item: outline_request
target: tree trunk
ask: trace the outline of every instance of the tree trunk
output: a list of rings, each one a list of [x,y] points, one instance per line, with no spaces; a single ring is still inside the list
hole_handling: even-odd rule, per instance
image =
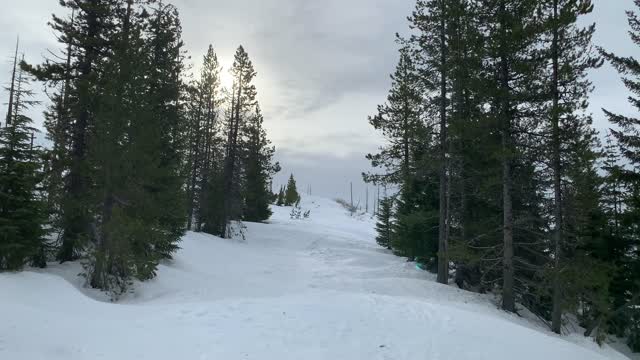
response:
[[[447,129],[446,96],[447,96],[446,43],[445,0],[441,0],[441,7],[440,38],[440,53],[441,57],[440,70],[441,81],[440,86],[440,163],[439,180],[440,184],[439,189],[439,235],[438,258],[438,268],[437,281],[442,284],[447,284],[449,275],[448,244],[448,201],[447,150],[448,146]]]
[[[206,100],[206,116],[205,126],[203,130],[204,148],[204,155],[201,172],[200,187],[200,197],[199,202],[201,205],[205,203],[206,195],[209,179],[209,175],[211,170],[212,148],[212,137],[213,121],[212,117],[213,115],[212,100],[209,94]],[[196,231],[202,231],[203,218],[201,213],[199,215],[196,222]]]
[[[66,110],[68,105],[71,77],[71,69],[72,47],[72,39],[69,39],[67,46],[67,54],[65,66],[65,78],[64,82],[63,91],[62,110]],[[71,26],[73,26],[75,22],[75,10],[73,8],[71,16]]]
[[[21,70],[17,70],[17,78],[15,83],[16,87],[14,90],[15,92],[14,97],[13,112],[13,116],[15,120],[21,114],[21,109],[23,108],[22,103],[24,92],[23,86],[24,84],[24,72]],[[24,55],[22,55],[21,61],[24,61]]]
[[[551,110],[552,132],[552,150],[553,156],[552,163],[554,178],[554,212],[553,210],[555,224],[554,235],[554,261],[553,284],[553,294],[552,299],[553,303],[552,316],[552,331],[559,334],[561,333],[562,319],[562,300],[560,272],[561,249],[563,240],[562,199],[561,178],[560,139],[559,118],[560,114],[559,103],[559,71],[558,26],[557,22],[558,18],[558,1],[554,0],[553,19],[554,22],[553,27],[552,56],[553,64],[552,86],[553,106]]]
[[[96,249],[98,250],[98,254],[95,258],[95,262],[93,272],[91,276],[90,284],[92,288],[101,289],[106,289],[107,285],[105,282],[105,276],[109,270],[104,267],[108,266],[106,262],[108,258],[108,254],[107,254],[110,238],[109,230],[107,225],[111,220],[113,212],[114,200],[113,194],[107,189],[103,198],[102,215],[102,224],[100,234],[97,240]]]
[[[365,208],[365,212],[368,213],[369,211],[369,196],[368,187],[366,187],[366,193]]]
[[[222,220],[220,236],[224,238],[229,236],[228,230],[229,232],[228,226],[231,219],[232,203],[234,195],[233,192],[233,185],[235,168],[237,145],[237,140],[239,128],[242,90],[243,82],[242,73],[241,71],[238,80],[237,101],[235,104],[235,109],[232,110],[232,117],[228,149],[227,160],[225,165],[224,184],[224,215]]]
[[[511,127],[509,76],[509,61],[506,46],[506,39],[507,33],[505,29],[506,23],[505,19],[506,13],[504,1],[500,4],[501,41],[500,52],[500,92],[499,99],[502,127],[501,135],[502,139],[503,201],[503,309],[510,312],[515,312],[515,302],[514,283],[515,273],[513,261],[514,254],[513,233],[513,217],[511,161],[513,154]]]
[[[193,153],[189,186],[190,190],[188,194],[188,214],[187,227],[191,231],[195,207],[195,200],[198,170],[200,163],[200,156],[201,138],[202,140],[200,125],[200,117],[202,110],[202,101],[198,95],[198,109],[197,109],[193,135],[197,139],[193,151]],[[196,231],[200,231],[198,225],[196,225]]]
[[[9,97],[8,108],[6,118],[6,125],[7,127],[11,125],[12,119],[13,108],[15,88],[15,80],[17,68],[18,53],[19,45],[19,39],[17,39],[16,44],[13,66],[12,75],[9,92]]]
[[[504,248],[503,253],[503,309],[511,312],[515,312],[514,273],[513,258],[514,254],[513,243],[513,221],[512,194],[511,161],[508,159],[510,150],[509,141],[510,135],[505,128],[502,137],[504,155],[503,156],[503,244]]]

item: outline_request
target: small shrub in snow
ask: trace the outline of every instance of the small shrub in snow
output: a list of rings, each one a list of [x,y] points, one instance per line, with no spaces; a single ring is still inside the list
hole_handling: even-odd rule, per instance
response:
[[[300,205],[300,199],[298,199],[298,200],[294,205],[292,209],[290,214],[290,218],[294,220],[307,219],[310,217],[310,210],[304,211],[303,213],[303,210]]]
[[[227,238],[232,239],[237,239],[246,240],[246,225],[241,221],[233,221],[229,224]]]
[[[302,210],[298,206],[294,206],[291,211],[290,216],[291,219],[301,219],[302,215]]]
[[[346,209],[352,217],[358,210],[358,207],[351,204],[345,200],[341,199],[337,198],[339,199],[335,199],[335,201]]]

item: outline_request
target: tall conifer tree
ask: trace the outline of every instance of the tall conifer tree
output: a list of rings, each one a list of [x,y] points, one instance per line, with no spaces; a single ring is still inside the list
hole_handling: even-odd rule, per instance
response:
[[[74,74],[71,86],[75,101],[65,110],[69,112],[70,138],[69,164],[61,212],[61,230],[62,244],[59,249],[57,259],[63,262],[77,259],[90,240],[96,239],[92,224],[93,215],[90,202],[90,168],[87,158],[88,143],[92,126],[95,124],[94,115],[99,104],[97,100],[101,92],[99,69],[102,58],[113,51],[111,39],[114,29],[116,0],[91,0],[69,1],[60,1],[61,6],[74,14],[73,18],[65,18],[54,15],[50,23],[52,28],[58,35],[59,42],[66,48],[70,43],[75,44],[71,58],[67,63],[48,61],[39,67],[24,66],[42,81],[54,83],[69,80],[69,74]]]
[[[230,225],[231,220],[242,220],[243,202],[241,193],[242,185],[242,170],[240,166],[242,130],[249,117],[255,109],[257,92],[252,80],[256,77],[256,72],[246,51],[241,45],[236,52],[233,65],[231,70],[234,80],[231,96],[231,105],[226,128],[227,138],[223,176],[223,207],[221,220],[217,227],[217,235],[227,238],[233,234]]]
[[[588,106],[588,97],[592,84],[586,79],[587,73],[590,69],[598,67],[601,63],[592,50],[591,39],[595,30],[595,24],[583,29],[577,26],[578,18],[589,13],[594,9],[590,1],[560,0],[553,0],[544,4],[548,36],[547,54],[550,81],[548,94],[549,98],[549,123],[545,130],[548,138],[548,149],[549,167],[552,174],[553,210],[551,217],[554,225],[553,236],[553,260],[552,301],[553,305],[552,316],[552,330],[559,334],[561,330],[561,319],[563,303],[562,283],[566,281],[561,278],[564,259],[563,249],[568,247],[565,234],[563,214],[571,204],[564,204],[570,194],[564,194],[566,176],[565,172],[582,164],[587,166],[586,171],[593,171],[593,165],[581,162],[593,144],[593,135],[589,127],[591,120],[583,114]],[[588,188],[578,189],[585,192]]]
[[[188,175],[189,179],[187,184],[188,208],[188,228],[192,228],[191,223],[195,217],[195,231],[201,230],[203,225],[210,231],[212,225],[217,224],[220,211],[218,204],[222,202],[220,191],[223,156],[223,139],[220,134],[223,99],[223,91],[220,80],[221,68],[216,54],[211,44],[204,57],[199,79],[195,83],[192,87],[193,91],[189,101],[189,125],[188,138],[189,154],[188,158],[190,170]]]
[[[640,163],[640,119],[615,113],[604,109],[605,115],[615,127],[611,132],[616,141],[627,164],[626,166],[616,166],[609,169],[611,178],[624,184],[627,190],[619,209],[623,210],[623,214],[616,216],[615,222],[621,221],[616,226],[617,237],[622,241],[621,248],[623,255],[617,262],[623,272],[618,277],[615,282],[621,289],[616,289],[614,294],[613,319],[613,324],[618,334],[628,336],[630,344],[636,351],[640,351],[640,311],[638,307],[640,300],[640,253],[640,235],[637,230],[640,222],[640,198],[639,194],[640,174],[638,167]],[[623,83],[631,93],[628,101],[636,108],[640,110],[640,62],[632,57],[621,57],[602,49],[602,54],[618,71],[623,77]],[[631,41],[640,46],[640,19],[636,10],[627,12]],[[636,7],[640,8],[640,0],[634,0]]]
[[[272,177],[280,168],[279,164],[273,162],[273,158],[275,153],[275,148],[271,146],[265,130],[263,126],[264,119],[259,107],[260,106],[256,106],[255,114],[251,116],[246,124],[245,132],[246,136],[244,147],[245,156],[244,157],[245,176],[244,191],[244,206],[243,217],[245,221],[260,222],[266,220],[270,217],[272,213],[269,207],[272,197],[269,187]]]
[[[32,125],[32,120],[25,115],[25,111],[36,103],[32,98],[33,94],[29,87],[27,75],[24,71],[17,69],[9,89],[12,106],[8,113],[6,127],[0,127],[0,270],[19,270],[26,264],[44,267],[46,263],[45,227],[46,217],[45,206],[40,188],[43,177],[41,151],[33,145],[33,134],[36,130]]]
[[[285,189],[284,198],[284,206],[292,206],[296,204],[299,200],[300,196],[297,189],[297,185],[295,180],[293,174],[291,174],[288,181],[287,185]]]

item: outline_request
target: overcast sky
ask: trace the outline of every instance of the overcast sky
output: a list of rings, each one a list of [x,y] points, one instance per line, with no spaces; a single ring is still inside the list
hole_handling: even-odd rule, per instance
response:
[[[380,140],[367,121],[367,116],[375,112],[376,105],[384,101],[390,83],[389,76],[397,62],[396,32],[405,33],[408,29],[406,18],[413,9],[415,0],[173,0],[181,14],[185,42],[193,63],[198,64],[209,43],[213,45],[224,66],[228,68],[238,45],[242,44],[250,55],[258,73],[256,84],[270,137],[277,148],[277,156],[284,169],[277,179],[278,184],[293,171],[302,190],[310,186],[314,194],[330,197],[348,197],[349,182],[354,181],[355,198],[364,198],[360,174],[369,167],[364,155],[375,150]],[[18,31],[26,58],[37,63],[46,53],[47,49],[58,49],[53,34],[46,24],[52,12],[59,12],[58,0],[5,1],[0,17],[0,75],[9,82],[10,58]],[[597,22],[598,28],[594,43],[622,55],[640,55],[640,51],[628,40],[625,10],[633,8],[633,0],[594,0],[596,9],[584,22]],[[608,65],[591,75],[596,88],[591,100],[596,128],[603,130],[607,128],[600,107],[625,113],[633,111],[625,101],[627,94],[616,73]],[[41,115],[36,121],[41,123]]]

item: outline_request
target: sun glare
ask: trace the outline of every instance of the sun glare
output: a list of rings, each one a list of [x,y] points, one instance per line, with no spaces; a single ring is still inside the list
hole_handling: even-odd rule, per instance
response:
[[[222,69],[220,73],[220,79],[221,85],[225,88],[230,91],[232,89],[233,85],[233,77],[231,73],[230,74],[231,65],[229,64],[223,64]]]

